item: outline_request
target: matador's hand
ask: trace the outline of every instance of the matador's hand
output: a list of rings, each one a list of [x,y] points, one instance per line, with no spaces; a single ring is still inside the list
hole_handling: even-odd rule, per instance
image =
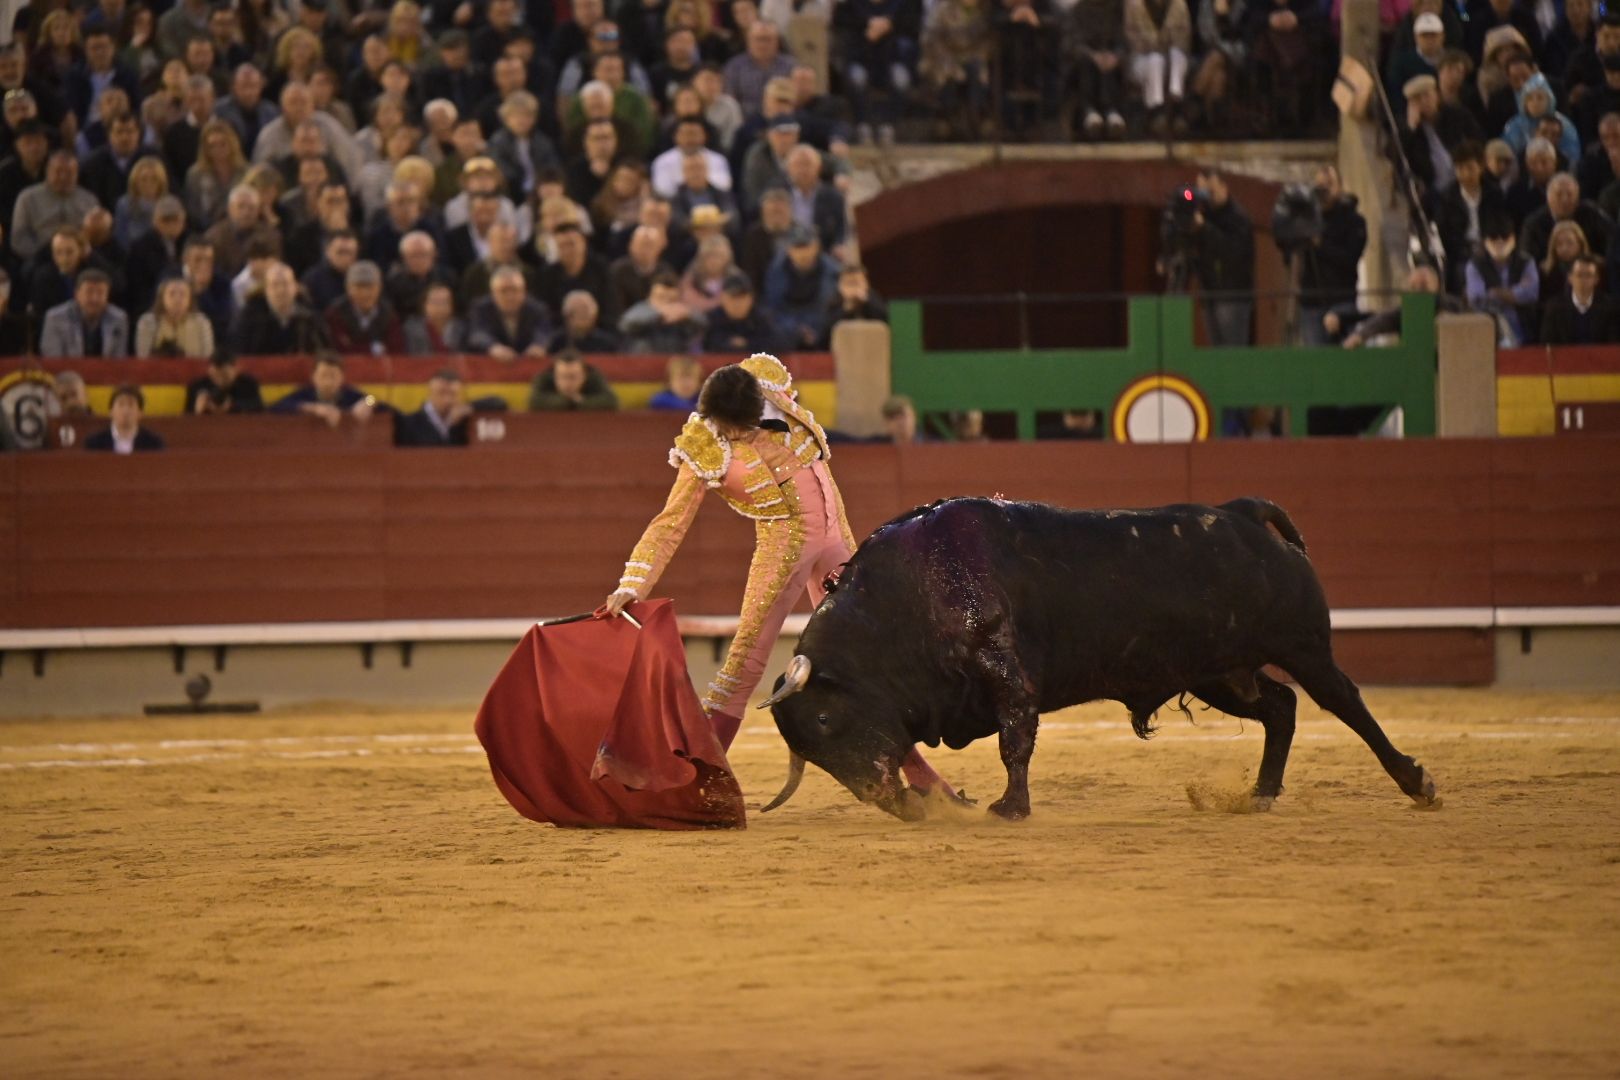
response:
[[[608,596],[601,610],[605,617],[611,618],[620,615],[624,610],[635,598],[628,593],[617,592]]]

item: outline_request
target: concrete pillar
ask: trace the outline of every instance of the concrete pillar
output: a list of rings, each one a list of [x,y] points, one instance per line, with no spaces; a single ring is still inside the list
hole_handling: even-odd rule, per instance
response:
[[[891,393],[891,335],[887,323],[868,320],[839,321],[833,328],[831,347],[835,362],[835,383],[837,399],[837,429],[847,434],[863,437],[881,435],[884,429],[880,406]]]
[[[1438,373],[1436,385],[1436,431],[1440,437],[1493,437],[1497,435],[1496,326],[1492,317],[1481,314],[1439,316],[1436,320],[1436,341],[1438,357]]]
[[[794,59],[815,69],[818,89],[825,94],[829,85],[829,65],[830,31],[825,17],[819,18],[811,15],[799,14],[792,16],[789,20],[784,40]]]
[[[1380,291],[1400,286],[1405,275],[1394,271],[1394,264],[1404,265],[1406,254],[1403,244],[1407,231],[1405,200],[1394,191],[1394,172],[1379,144],[1379,112],[1383,109],[1374,90],[1364,115],[1341,114],[1338,145],[1338,164],[1345,190],[1357,197],[1368,228],[1368,241],[1363,260],[1363,288]],[[1341,18],[1341,77],[1377,81],[1380,77],[1378,61],[1379,0],[1343,0]]]

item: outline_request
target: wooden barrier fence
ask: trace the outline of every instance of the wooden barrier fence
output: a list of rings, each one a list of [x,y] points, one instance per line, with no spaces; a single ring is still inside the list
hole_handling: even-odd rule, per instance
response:
[[[670,482],[666,433],[633,416],[596,416],[531,426],[519,443],[476,450],[260,449],[217,447],[124,457],[69,453],[0,456],[0,628],[91,627],[270,622],[529,617],[592,609],[609,592],[638,533],[661,505]],[[1335,609],[1620,605],[1620,436],[1579,439],[1237,442],[1166,446],[1096,444],[838,445],[832,460],[858,536],[913,505],[949,495],[996,494],[1079,507],[1136,506],[1262,495],[1283,505],[1302,529]],[[1349,668],[1389,681],[1485,682],[1491,674],[1491,634],[1476,628],[1343,634]],[[738,607],[753,527],[715,500],[704,509],[658,590],[690,614],[731,613]]]

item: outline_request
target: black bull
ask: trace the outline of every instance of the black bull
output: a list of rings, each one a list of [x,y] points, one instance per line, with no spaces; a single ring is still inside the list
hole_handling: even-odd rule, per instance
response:
[[[959,749],[980,738],[996,734],[1009,781],[990,811],[1013,820],[1029,814],[1028,776],[1039,713],[1103,698],[1125,703],[1137,734],[1147,738],[1155,710],[1186,692],[1221,711],[1262,723],[1265,741],[1253,799],[1263,809],[1279,794],[1295,725],[1295,693],[1260,670],[1274,664],[1363,739],[1404,793],[1424,805],[1435,800],[1435,785],[1425,770],[1391,744],[1332,655],[1328,604],[1299,534],[1282,509],[1262,499],[1242,498],[1219,506],[1178,505],[1146,510],[1082,511],[980,498],[960,498],[921,507],[880,527],[863,543],[808,623],[793,661],[768,703],[793,756],[788,784],[772,807],[791,795],[808,760],[829,772],[862,799],[906,819],[921,816],[922,801],[900,781],[899,762],[915,743]]]

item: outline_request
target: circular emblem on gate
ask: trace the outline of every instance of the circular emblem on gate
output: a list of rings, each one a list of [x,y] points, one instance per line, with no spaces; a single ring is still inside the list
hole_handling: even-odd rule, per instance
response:
[[[45,444],[49,419],[60,414],[60,405],[54,389],[54,380],[48,372],[36,368],[15,371],[0,378],[0,412],[15,434],[19,445],[25,449],[41,449]]]
[[[1122,392],[1112,410],[1111,432],[1116,441],[1140,443],[1205,441],[1210,435],[1210,406],[1201,391],[1188,380],[1172,374],[1156,374],[1135,379]]]

